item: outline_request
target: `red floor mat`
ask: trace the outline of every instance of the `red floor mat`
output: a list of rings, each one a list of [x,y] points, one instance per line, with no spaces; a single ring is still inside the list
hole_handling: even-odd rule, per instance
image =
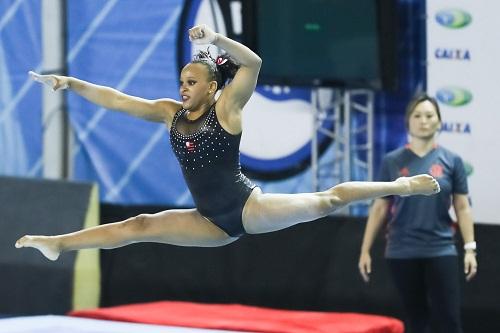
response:
[[[281,310],[231,304],[204,304],[184,302],[170,302],[164,301],[149,303],[128,305],[70,312],[71,316],[162,325],[215,329],[222,329],[240,331],[275,333],[404,333],[403,323],[395,318],[380,316],[351,313],[320,312]]]

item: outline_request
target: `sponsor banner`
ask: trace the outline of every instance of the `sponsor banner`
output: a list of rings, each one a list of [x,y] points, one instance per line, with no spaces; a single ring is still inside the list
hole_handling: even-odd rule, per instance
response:
[[[500,213],[496,207],[495,193],[500,184],[500,174],[495,170],[500,161],[496,142],[500,141],[500,132],[498,128],[500,116],[496,109],[500,102],[500,94],[497,90],[500,69],[497,63],[500,56],[500,44],[496,43],[500,22],[496,16],[500,9],[500,3],[484,0],[470,1],[435,0],[427,2],[427,58],[428,62],[427,83],[427,91],[437,98],[442,110],[443,125],[439,140],[440,144],[459,154],[464,161],[469,177],[469,185],[475,222],[500,224]]]

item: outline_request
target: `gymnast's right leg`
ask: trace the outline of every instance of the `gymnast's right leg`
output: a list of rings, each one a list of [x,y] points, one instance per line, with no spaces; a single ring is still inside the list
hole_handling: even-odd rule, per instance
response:
[[[56,260],[62,252],[92,248],[112,249],[139,242],[153,242],[184,246],[214,247],[226,245],[238,239],[228,236],[225,232],[204,217],[195,209],[166,210],[156,214],[142,214],[123,221],[98,226],[62,235],[48,236],[37,236],[27,235],[19,239],[15,244],[16,248],[27,247],[32,247],[37,249],[50,260]]]

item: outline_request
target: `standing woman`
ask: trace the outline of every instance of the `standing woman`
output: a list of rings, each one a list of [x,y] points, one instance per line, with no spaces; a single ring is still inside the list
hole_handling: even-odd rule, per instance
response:
[[[437,195],[430,197],[388,197],[375,199],[371,209],[364,234],[359,261],[359,270],[364,280],[368,283],[371,270],[371,260],[370,251],[376,235],[384,222],[388,219],[387,232],[387,245],[385,255],[397,289],[402,299],[407,315],[407,330],[411,333],[423,333],[430,332],[430,322],[436,322],[440,333],[462,333],[460,314],[460,296],[459,269],[457,251],[455,247],[453,222],[449,214],[449,207],[453,206],[465,246],[464,264],[466,279],[470,280],[476,274],[477,268],[472,214],[468,199],[468,190],[466,174],[462,160],[458,155],[436,144],[436,137],[441,125],[441,117],[439,107],[435,99],[424,94],[416,97],[408,103],[405,118],[406,125],[409,135],[409,144],[390,153],[384,157],[381,169],[380,180],[389,181],[402,176],[409,176],[422,173],[428,173],[435,177],[440,184],[441,192]]]
[[[337,209],[354,201],[389,195],[431,195],[439,192],[439,185],[434,178],[428,175],[401,178],[388,182],[350,182],[337,185],[323,192],[294,194],[265,194],[241,173],[239,158],[239,145],[242,133],[242,110],[254,91],[262,60],[246,46],[214,32],[204,24],[188,30],[191,42],[202,44],[213,44],[226,51],[228,55],[214,59],[203,51],[181,70],[179,92],[181,101],[170,99],[148,100],[124,94],[111,88],[100,86],[71,77],[31,74],[34,79],[50,86],[55,90],[67,88],[98,105],[150,120],[164,123],[170,131],[170,141],[196,205],[194,209],[175,209],[153,214],[142,214],[123,221],[56,236],[24,236],[16,242],[16,247],[32,247],[38,249],[49,259],[56,260],[61,252],[89,248],[114,248],[137,242],[156,242],[184,246],[196,246],[209,247],[227,245],[246,233],[256,234],[279,230],[304,222],[312,221],[330,214]],[[215,92],[222,89],[218,99]]]

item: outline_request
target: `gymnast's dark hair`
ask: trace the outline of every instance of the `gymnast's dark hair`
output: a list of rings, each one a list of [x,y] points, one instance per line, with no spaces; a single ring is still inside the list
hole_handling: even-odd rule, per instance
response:
[[[195,55],[191,63],[200,63],[206,66],[209,72],[210,80],[217,81],[217,90],[223,88],[228,81],[234,77],[239,67],[227,54],[220,55],[216,58],[213,58],[208,50],[206,51],[199,51],[199,53]]]
[[[417,105],[425,101],[429,101],[434,107],[436,111],[439,120],[441,123],[441,115],[439,105],[436,99],[430,96],[425,93],[420,93],[416,95],[409,101],[409,102],[406,109],[405,118],[405,124],[407,129],[409,129],[409,120],[411,115],[415,109]]]

